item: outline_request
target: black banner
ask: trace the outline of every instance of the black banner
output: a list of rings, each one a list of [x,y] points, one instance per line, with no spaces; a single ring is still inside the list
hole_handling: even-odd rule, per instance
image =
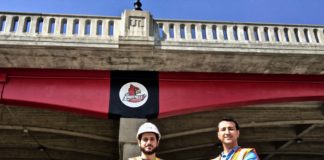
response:
[[[157,118],[159,111],[159,89],[158,72],[129,71],[111,71],[110,95],[109,110],[109,118],[118,118],[122,117],[127,118]]]

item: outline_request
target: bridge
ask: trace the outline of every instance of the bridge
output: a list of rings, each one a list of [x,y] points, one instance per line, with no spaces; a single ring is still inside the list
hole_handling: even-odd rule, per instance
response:
[[[158,125],[163,135],[158,155],[164,159],[191,160],[205,160],[216,156],[221,150],[215,131],[218,120],[224,116],[233,116],[242,124],[240,145],[255,147],[262,159],[323,159],[323,135],[324,63],[324,26],[269,24],[156,19],[147,11],[125,10],[120,17],[113,17],[30,13],[0,12],[0,107],[1,129],[0,147],[1,159],[63,159],[123,159],[138,153],[134,136],[138,125],[148,119]],[[150,99],[143,105],[144,109],[125,107],[119,100],[118,91],[125,82],[140,82],[147,87]]]

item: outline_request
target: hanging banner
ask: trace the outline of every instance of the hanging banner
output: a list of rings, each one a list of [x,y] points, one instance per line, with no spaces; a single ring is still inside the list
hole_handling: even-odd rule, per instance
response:
[[[113,71],[109,73],[111,77],[110,87],[109,118],[129,117],[132,118],[154,118],[158,116],[159,110],[159,89],[158,72],[138,72],[134,71],[130,72],[124,71]]]

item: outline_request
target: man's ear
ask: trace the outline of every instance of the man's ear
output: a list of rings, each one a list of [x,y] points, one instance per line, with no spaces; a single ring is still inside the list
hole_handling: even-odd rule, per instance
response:
[[[137,140],[138,144],[139,148],[140,146],[140,140]]]
[[[238,139],[240,135],[240,131],[238,129]]]

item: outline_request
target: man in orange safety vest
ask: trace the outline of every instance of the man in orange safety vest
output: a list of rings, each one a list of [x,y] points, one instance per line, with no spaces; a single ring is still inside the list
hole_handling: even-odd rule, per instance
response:
[[[238,145],[238,139],[240,134],[239,130],[239,126],[237,122],[234,119],[230,118],[224,118],[218,123],[217,132],[218,138],[221,142],[223,147],[223,152],[217,157],[211,160],[259,160],[259,158],[254,148],[243,148]]]

